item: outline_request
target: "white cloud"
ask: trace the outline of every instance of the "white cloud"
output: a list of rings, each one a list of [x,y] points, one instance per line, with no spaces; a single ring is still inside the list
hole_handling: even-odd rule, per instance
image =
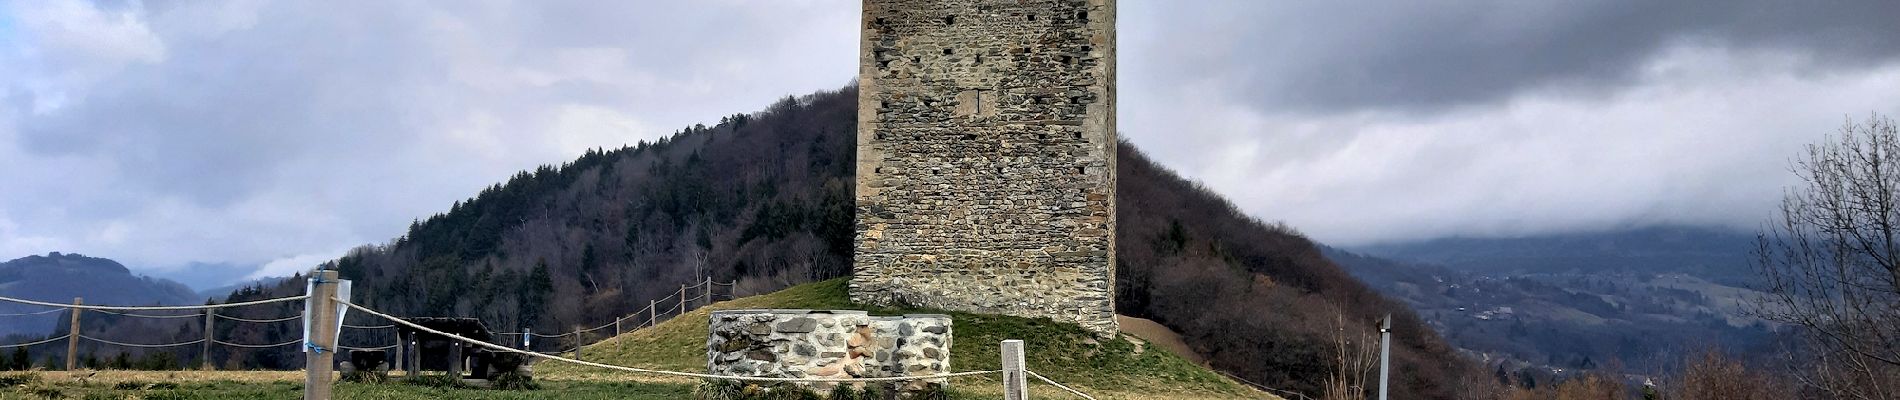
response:
[[[1365,112],[1319,117],[1267,113],[1243,105],[1195,100],[1217,98],[1191,88],[1173,94],[1183,101],[1168,112],[1134,118],[1130,135],[1139,146],[1168,150],[1158,156],[1227,195],[1252,214],[1284,220],[1323,241],[1352,244],[1454,235],[1519,235],[1662,223],[1721,225],[1750,228],[1765,217],[1790,178],[1787,161],[1806,144],[1834,130],[1847,118],[1864,118],[1868,112],[1896,113],[1900,98],[1900,64],[1828,74],[1806,74],[1780,54],[1741,53],[1682,47],[1651,62],[1640,83],[1606,96],[1581,96],[1559,91],[1527,92],[1495,107],[1477,107],[1424,116],[1395,113]],[[1190,134],[1170,137],[1142,135],[1165,129]]]

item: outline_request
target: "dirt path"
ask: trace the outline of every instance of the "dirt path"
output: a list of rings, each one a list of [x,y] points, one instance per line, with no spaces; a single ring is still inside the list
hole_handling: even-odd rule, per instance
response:
[[[1116,319],[1122,332],[1142,339],[1169,352],[1202,366],[1206,366],[1206,360],[1191,349],[1181,338],[1179,334],[1164,326],[1151,320],[1117,314]]]

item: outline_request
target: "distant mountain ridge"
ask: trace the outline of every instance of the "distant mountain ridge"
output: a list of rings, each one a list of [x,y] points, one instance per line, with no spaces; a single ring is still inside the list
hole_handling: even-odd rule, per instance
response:
[[[1404,300],[1452,344],[1512,369],[1534,367],[1546,370],[1587,368],[1615,360],[1631,373],[1667,370],[1675,356],[1712,346],[1746,357],[1762,358],[1775,352],[1773,328],[1743,312],[1755,295],[1750,255],[1755,236],[1721,228],[1659,226],[1603,232],[1570,233],[1514,238],[1451,238],[1351,249],[1327,248],[1327,256],[1385,295]]]
[[[201,303],[205,300],[184,285],[173,281],[132,274],[130,269],[113,260],[70,253],[53,252],[46,255],[33,255],[0,263],[0,296],[67,304],[75,297],[83,297],[88,304],[134,305],[176,305]],[[52,329],[63,313],[0,317],[0,336],[15,334],[44,334]],[[0,314],[28,313],[47,310],[43,307],[0,302]]]
[[[1733,280],[1749,278],[1749,253],[1756,237],[1751,233],[1722,228],[1674,225],[1665,225],[1628,229],[1588,232],[1579,232],[1499,238],[1456,237],[1346,248],[1347,251],[1389,259],[1437,265],[1456,270],[1480,274],[1566,273],[1618,271],[1651,273],[1679,272],[1731,284],[1744,283]]]

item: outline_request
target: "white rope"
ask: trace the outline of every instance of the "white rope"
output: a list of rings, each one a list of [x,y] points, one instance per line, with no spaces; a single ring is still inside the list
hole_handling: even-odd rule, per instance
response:
[[[148,310],[192,310],[236,307],[308,299],[308,294],[288,297],[237,303],[185,306],[109,306],[64,304],[44,302],[6,297],[0,297],[0,301],[60,308],[75,308],[87,310],[118,310],[125,311]]]
[[[363,351],[377,351],[391,349],[400,345],[398,344],[394,344],[390,345],[377,347],[364,348],[345,346],[337,346],[346,350]]]
[[[872,378],[789,378],[729,376],[644,369],[592,362],[542,354],[535,352],[515,349],[472,339],[429,328],[338,299],[336,301],[353,309],[422,331],[450,338],[493,350],[520,354],[581,365],[631,372],[698,378],[750,381],[785,382],[873,382],[927,380],[1000,373],[1000,370],[984,371],[974,371],[933,375]]]
[[[1089,400],[1097,400],[1088,394],[1087,394],[1056,382],[1033,371],[1025,369],[1024,372],[1027,372],[1031,376],[1036,378],[1046,383],[1068,391],[1076,395]]]
[[[41,310],[43,311],[24,313],[14,313],[0,314],[0,317],[29,316],[34,315],[40,315],[58,312],[66,311],[66,309],[60,308],[54,308],[56,309]]]
[[[70,334],[34,342],[14,344],[4,345],[0,345],[0,348],[9,348],[24,347],[64,340],[70,337]]]
[[[236,347],[249,348],[268,348],[284,346],[294,344],[300,343],[304,340],[300,339],[282,343],[263,345],[243,344],[220,341],[215,339],[211,341],[217,344]]]
[[[715,282],[717,281],[711,283],[715,285],[729,286],[733,286],[736,282],[737,281],[721,282]]]
[[[300,319],[304,317],[300,313],[296,315],[275,319],[249,319],[234,317],[213,313],[213,315],[219,318],[252,323],[271,323]]]
[[[106,310],[91,310],[97,312],[107,314],[131,317],[142,318],[167,319],[176,318],[193,318],[202,317],[203,313],[199,313],[180,315],[155,315],[118,312]]]
[[[342,326],[347,328],[362,329],[381,329],[392,328],[396,326],[392,324],[387,325],[367,326],[354,325],[346,324],[342,324]]]
[[[83,339],[109,344],[129,347],[148,348],[157,348],[181,346],[202,343],[206,339],[201,339],[185,342],[166,344],[138,344],[118,342],[95,338],[81,334],[79,337]]]

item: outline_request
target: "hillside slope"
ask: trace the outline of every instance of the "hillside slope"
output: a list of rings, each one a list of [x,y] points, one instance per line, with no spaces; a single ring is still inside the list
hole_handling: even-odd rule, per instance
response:
[[[540,333],[598,326],[698,279],[737,280],[739,295],[756,294],[847,275],[850,265],[856,89],[850,88],[783,100],[759,113],[729,116],[714,126],[694,126],[658,142],[605,151],[590,151],[571,163],[523,172],[411,227],[406,235],[387,244],[362,247],[327,265],[355,282],[358,302],[397,314],[475,316],[497,329],[529,327]],[[1120,313],[1153,320],[1175,330],[1214,367],[1253,382],[1318,397],[1336,348],[1332,341],[1341,328],[1355,335],[1370,335],[1379,316],[1390,312],[1398,318],[1395,369],[1407,372],[1393,390],[1399,398],[1452,398],[1454,383],[1468,367],[1401,305],[1378,296],[1321,256],[1312,242],[1284,227],[1271,227],[1237,211],[1230,203],[1150,161],[1131,145],[1119,145],[1117,302]],[[298,280],[242,297],[290,295],[303,290]],[[248,357],[255,360],[295,360],[288,347]],[[386,338],[346,334],[346,343],[382,343]],[[278,335],[241,325],[230,335]]]
[[[1117,398],[1271,398],[1137,339],[1099,341],[1078,326],[1041,319],[972,314],[925,309],[866,307],[849,303],[844,278],[794,286],[778,292],[717,303],[657,325],[594,344],[583,351],[591,361],[678,371],[702,371],[706,366],[707,318],[711,310],[773,308],[804,309],[865,309],[876,315],[897,315],[909,313],[942,313],[951,315],[955,323],[955,340],[951,362],[955,371],[999,369],[998,342],[1007,339],[1024,339],[1030,368],[1053,379],[1091,392]],[[599,372],[590,368],[550,362],[536,371],[551,378]],[[960,378],[951,387],[999,385],[996,377]]]
[[[54,252],[44,256],[34,255],[0,263],[0,296],[67,304],[75,297],[83,297],[90,304],[147,305],[173,305],[202,303],[204,299],[198,297],[188,288],[176,282],[136,275],[118,262],[109,259]],[[43,335],[68,319],[65,313],[46,314],[8,317],[0,322],[0,337],[17,334]],[[46,310],[42,307],[0,302],[0,314],[31,313]]]

